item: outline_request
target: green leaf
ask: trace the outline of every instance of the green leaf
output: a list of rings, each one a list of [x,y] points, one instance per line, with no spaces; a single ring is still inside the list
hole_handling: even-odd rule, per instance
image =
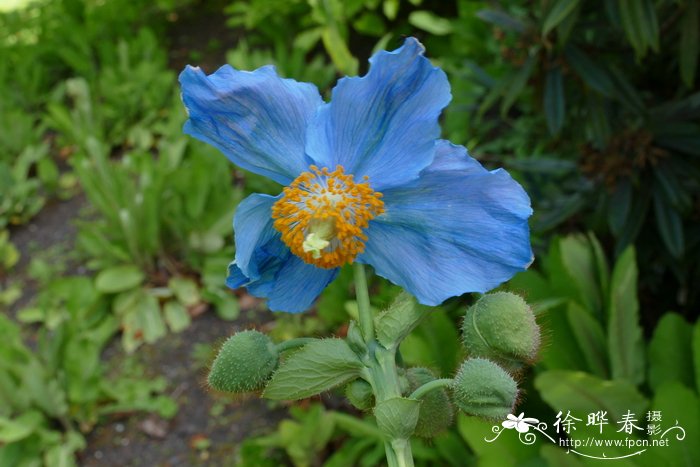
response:
[[[700,465],[700,445],[697,441],[700,433],[700,402],[696,394],[691,390],[678,383],[671,382],[661,386],[656,392],[651,409],[660,412],[662,417],[661,425],[664,430],[676,424],[682,427],[686,433],[684,440],[678,440],[676,436],[680,434],[677,429],[670,430],[665,438],[670,440],[668,446],[661,448],[654,449],[652,453],[660,459],[652,464],[654,465],[685,466],[690,467]]]
[[[179,332],[187,328],[191,321],[190,316],[185,307],[180,303],[172,301],[169,301],[164,305],[163,309],[165,320],[169,328],[174,332]]]
[[[585,54],[582,50],[571,44],[566,47],[565,54],[567,62],[586,84],[600,93],[608,97],[613,94],[613,84],[607,71]]]
[[[387,438],[392,440],[399,439],[409,439],[414,430],[418,420],[421,403],[419,400],[404,398],[393,398],[378,403],[374,410],[375,415],[378,427]]]
[[[637,298],[637,270],[634,247],[628,247],[620,257],[615,265],[612,275],[608,322],[608,348],[610,355],[611,371],[613,379],[624,379],[635,384],[641,384],[644,378],[644,351],[641,327],[639,323],[639,304]]]
[[[659,44],[659,39],[658,20],[657,20],[654,6],[651,0],[618,0],[618,3],[621,23],[630,42],[636,52],[637,58],[643,57],[649,47],[658,52]]]
[[[700,393],[700,320],[697,320],[694,326],[692,340],[692,358],[694,366],[694,371],[696,388],[696,392]]]
[[[168,282],[168,288],[172,291],[179,302],[186,306],[192,306],[198,304],[201,300],[197,284],[192,279],[181,277],[172,277]]]
[[[0,417],[0,442],[5,443],[13,443],[28,437],[38,429],[44,420],[43,414],[36,410],[30,410],[13,419]]]
[[[384,0],[383,5],[383,11],[385,16],[390,20],[394,20],[397,16],[400,4],[400,0]]]
[[[544,97],[544,106],[546,119],[549,130],[552,135],[556,135],[561,129],[563,125],[565,117],[565,99],[563,87],[563,80],[560,68],[556,67],[548,71],[546,77]]]
[[[414,11],[409,15],[408,20],[411,25],[435,35],[446,35],[452,33],[453,30],[451,22],[447,19],[438,16],[430,11],[424,10],[417,10],[419,11]]]
[[[358,62],[347,47],[337,28],[332,26],[328,26],[323,29],[322,37],[323,43],[334,64],[340,73],[351,76],[357,74]]]
[[[570,302],[567,311],[567,316],[574,335],[589,367],[595,375],[605,379],[609,376],[607,351],[604,331],[600,323],[593,318],[589,313],[574,302]]]
[[[510,80],[505,92],[503,101],[501,105],[501,114],[505,115],[523,90],[533,72],[536,61],[537,53],[531,53],[523,66]]]
[[[579,0],[558,0],[549,11],[543,25],[542,31],[542,35],[545,36],[573,12],[580,2]]]
[[[507,30],[513,31],[522,34],[527,30],[527,26],[519,19],[501,10],[493,10],[485,9],[477,12],[476,16],[485,21]]]
[[[378,341],[387,349],[395,348],[417,326],[428,313],[427,307],[418,304],[414,297],[405,291],[399,294],[386,311],[383,312],[375,318],[375,328]]]
[[[603,298],[598,274],[597,263],[592,250],[586,237],[582,235],[577,235],[573,234],[563,238],[560,241],[561,261],[564,268],[568,274],[573,280],[575,286],[579,293],[580,302],[586,306],[590,313],[599,318],[602,318]]]
[[[692,360],[687,357],[691,352],[692,328],[678,313],[665,313],[656,327],[648,348],[649,384],[654,391],[667,382],[680,382],[692,389],[695,383],[693,376],[694,372]]]
[[[682,258],[685,251],[685,243],[682,219],[676,209],[666,203],[663,197],[656,194],[653,198],[655,215],[657,228],[666,247],[671,256],[677,259]]]
[[[290,399],[294,400],[309,397],[343,384],[359,376],[363,365],[357,356],[343,339],[326,339],[311,342],[285,360],[275,373],[264,391],[264,397],[277,400]]]
[[[686,3],[686,8],[680,20],[680,27],[681,35],[679,43],[679,64],[681,77],[683,81],[688,88],[692,88],[695,79],[695,75],[697,67],[698,55],[700,48],[699,26],[700,22],[700,3],[696,0],[688,0]]]
[[[639,415],[647,408],[647,401],[630,382],[621,380],[607,381],[583,372],[560,370],[550,370],[542,373],[535,378],[535,386],[545,401],[555,410],[571,410],[572,414],[585,414],[603,410],[607,411],[610,420],[618,420],[629,410]]]
[[[117,293],[132,289],[140,285],[146,277],[140,269],[133,265],[121,265],[102,270],[97,276],[95,280],[95,286],[98,291],[102,293]]]

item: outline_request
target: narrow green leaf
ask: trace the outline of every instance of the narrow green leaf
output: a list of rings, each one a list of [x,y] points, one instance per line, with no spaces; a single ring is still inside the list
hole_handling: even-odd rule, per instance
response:
[[[641,384],[644,378],[644,351],[641,327],[639,323],[639,304],[637,298],[637,270],[634,247],[628,247],[619,258],[613,270],[611,285],[608,324],[608,346],[610,357],[611,371],[613,379],[623,379],[631,382],[636,385]]]
[[[603,300],[598,276],[597,265],[587,238],[582,234],[566,236],[560,240],[560,247],[562,264],[570,277],[573,279],[574,285],[579,292],[579,296],[580,302],[586,306],[588,312],[597,317],[602,318]]]
[[[399,345],[403,340],[421,321],[428,313],[427,307],[418,304],[413,296],[406,292],[401,292],[392,303],[387,310],[383,312],[375,318],[375,328],[378,341],[386,348],[393,348]]]
[[[411,25],[435,35],[445,35],[449,34],[453,31],[452,24],[449,20],[436,15],[430,11],[424,10],[420,10],[416,11],[413,11],[409,16],[408,20]]]
[[[645,55],[647,48],[647,42],[643,34],[644,25],[642,22],[644,18],[642,6],[639,0],[618,0],[619,14],[621,23],[629,41],[635,50],[637,57],[640,58]]]
[[[565,54],[567,62],[586,84],[600,93],[606,96],[611,96],[613,92],[613,84],[607,71],[598,63],[594,61],[579,48],[571,44],[566,47]]]
[[[326,339],[311,342],[285,360],[274,374],[263,394],[266,398],[278,400],[290,399],[295,400],[312,396],[345,383],[359,376],[363,365],[357,356],[343,339]]]
[[[506,88],[503,101],[501,105],[501,114],[505,115],[518,97],[522,92],[534,69],[537,53],[532,53],[522,67],[513,77]]]
[[[558,0],[549,11],[543,25],[542,33],[543,37],[556,27],[573,12],[580,2],[580,0]]]
[[[657,325],[648,347],[649,384],[655,392],[666,382],[680,382],[690,389],[694,388],[693,363],[687,356],[691,353],[692,327],[678,313],[665,313]]]
[[[527,25],[525,24],[519,19],[501,10],[493,10],[485,9],[477,12],[476,16],[485,21],[507,30],[513,31],[522,34],[527,30]]]
[[[640,23],[642,27],[642,33],[647,45],[655,52],[659,52],[659,29],[655,6],[653,0],[640,0],[641,8],[638,13],[640,16]]]
[[[561,71],[558,67],[552,69],[547,73],[546,77],[544,97],[544,104],[545,114],[549,130],[552,135],[556,135],[561,129],[563,125],[565,117],[565,98],[563,86],[563,80]]]
[[[598,321],[585,310],[574,302],[570,302],[567,311],[567,316],[569,323],[587,363],[593,374],[606,380],[609,376],[608,363],[608,356],[603,328]]]
[[[116,293],[125,291],[139,286],[143,281],[145,277],[142,271],[134,265],[122,265],[102,270],[96,277],[95,282],[95,288],[102,293]]]
[[[333,62],[340,72],[343,74],[352,76],[357,74],[358,65],[358,61],[351,53],[336,27],[329,26],[324,28],[322,35],[322,39],[325,47]]]
[[[698,56],[700,49],[700,3],[696,0],[688,0],[686,3],[686,8],[680,20],[680,24],[679,59],[680,72],[682,80],[688,88],[692,88],[694,83],[697,66]]]
[[[657,193],[654,194],[653,201],[657,228],[668,251],[673,257],[678,259],[682,257],[685,251],[685,243],[682,219],[679,213],[671,206]]]

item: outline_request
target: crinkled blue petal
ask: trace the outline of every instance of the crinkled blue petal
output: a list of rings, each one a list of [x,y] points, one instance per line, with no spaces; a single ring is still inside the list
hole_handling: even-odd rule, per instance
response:
[[[300,312],[309,308],[324,289],[337,275],[338,269],[322,269],[306,263],[292,253],[280,239],[280,234],[274,229],[271,214],[272,205],[282,195],[275,197],[259,194],[253,194],[244,200],[239,206],[234,217],[234,224],[236,247],[236,259],[229,267],[229,275],[226,282],[230,288],[246,287],[252,295],[268,299],[268,306],[272,311]]]
[[[529,198],[521,186],[503,169],[488,171],[468,155],[465,148],[441,140],[436,143],[436,155],[434,164],[423,171],[419,179],[404,186],[384,191],[385,213],[371,221],[366,233],[368,237],[365,251],[357,260],[372,265],[378,274],[403,287],[427,305],[438,305],[447,298],[469,292],[485,292],[497,286],[528,267],[533,258],[529,238],[528,218],[532,212]]]
[[[270,178],[282,184],[287,184],[308,168],[310,161],[304,154],[306,127],[322,101],[317,88],[312,84],[279,78],[273,66],[266,66],[251,72],[237,70],[226,64],[208,77],[199,67],[187,66],[180,75],[183,101],[188,111],[189,117],[184,127],[184,132],[219,149],[234,163],[243,168]]]
[[[340,79],[333,91],[331,102],[320,107],[307,132],[307,153],[319,166],[333,168],[340,164],[357,179],[368,175],[372,187],[377,191],[403,184],[418,177],[420,171],[430,164],[434,156],[434,143],[440,134],[438,117],[451,98],[449,84],[443,71],[432,66],[428,59],[423,56],[424,48],[415,38],[408,38],[402,47],[392,52],[380,51],[370,59],[371,66],[366,76]]]

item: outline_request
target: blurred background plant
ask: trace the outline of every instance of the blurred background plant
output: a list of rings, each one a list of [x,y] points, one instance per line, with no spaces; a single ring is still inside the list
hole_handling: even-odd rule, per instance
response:
[[[697,83],[700,21],[699,0],[511,0],[507,1],[365,0],[212,0],[58,0],[25,2],[0,13],[0,307],[8,314],[0,322],[0,465],[68,465],[85,446],[84,437],[113,410],[146,410],[171,416],[175,407],[160,396],[167,384],[126,374],[108,377],[100,355],[115,337],[127,352],[162,343],[164,335],[183,331],[210,306],[224,320],[247,318],[239,312],[261,306],[245,294],[228,292],[223,285],[226,267],[234,254],[230,220],[238,202],[251,192],[278,193],[275,184],[234,168],[207,146],[185,137],[176,74],[188,62],[211,71],[226,62],[244,70],[274,63],[282,76],[315,83],[327,98],[337,77],[367,71],[367,59],[374,50],[399,47],[404,36],[415,35],[426,45],[428,56],[448,73],[454,100],[443,116],[444,137],[465,146],[488,167],[505,166],[527,188],[536,212],[531,224],[537,259],[531,269],[504,286],[532,302],[546,340],[538,363],[521,377],[526,395],[518,410],[550,420],[561,407],[595,412],[603,400],[610,413],[662,409],[699,434],[700,325],[696,322],[700,305],[700,94]],[[326,398],[291,408],[292,418],[238,449],[242,465],[263,465],[263,461],[309,465],[353,459],[357,465],[375,465],[379,456],[371,424],[344,415],[354,410]],[[492,424],[460,415],[455,429],[413,447],[418,463],[453,465],[561,464],[571,459],[552,446],[525,447],[501,438],[499,446],[482,442]],[[405,364],[431,368],[437,376],[452,376],[466,352],[454,343],[471,296],[449,301],[401,345]],[[310,314],[275,316],[275,322],[261,324],[276,341],[304,334],[343,336],[356,312],[349,271],[343,271]],[[686,441],[683,452],[668,448],[628,464],[700,465],[700,448]],[[383,309],[398,289],[373,277],[373,307]],[[79,206],[45,230],[41,219],[66,206]],[[307,439],[299,426],[320,435]],[[68,245],[54,250],[55,237]]]

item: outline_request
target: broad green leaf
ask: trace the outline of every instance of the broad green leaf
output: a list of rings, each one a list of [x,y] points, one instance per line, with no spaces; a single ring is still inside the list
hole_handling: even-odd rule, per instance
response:
[[[345,383],[359,376],[363,365],[355,353],[351,350],[346,342],[340,339],[326,339],[311,342],[285,360],[274,374],[264,392],[264,397],[279,400],[290,399],[294,400],[301,399],[315,395]]]
[[[132,289],[140,285],[146,277],[140,269],[133,265],[121,265],[102,270],[97,275],[95,281],[95,286],[98,291],[102,293],[117,293]]]
[[[173,301],[168,301],[163,308],[164,317],[167,324],[171,331],[175,332],[179,332],[187,328],[191,321],[190,316],[185,307],[180,303]]]
[[[542,30],[542,35],[545,36],[556,27],[569,15],[573,12],[580,2],[580,0],[558,0],[551,8],[545,19]]]
[[[686,432],[683,440],[676,439],[681,433],[679,429],[672,429],[663,438],[669,440],[668,445],[648,451],[655,458],[648,464],[656,466],[660,465],[693,467],[700,464],[700,445],[697,441],[700,437],[700,402],[696,393],[681,384],[672,382],[663,385],[656,391],[652,405],[651,410],[660,412],[662,419],[658,423],[664,431],[677,424]]]
[[[427,307],[418,304],[414,297],[407,292],[404,291],[393,301],[389,308],[375,318],[375,328],[378,341],[385,347],[389,349],[398,346],[403,340],[422,320],[428,313]]]
[[[611,371],[613,379],[624,379],[635,384],[641,384],[644,378],[644,352],[641,328],[639,322],[639,304],[637,298],[637,269],[634,248],[629,246],[620,257],[614,267],[611,284],[608,323],[608,349],[610,357]]]
[[[700,2],[697,0],[687,0],[686,7],[680,19],[680,27],[681,35],[679,43],[679,62],[681,78],[688,88],[692,88],[694,83],[697,66],[698,56],[700,49]]]
[[[44,416],[38,410],[30,410],[13,419],[9,419],[0,417],[0,442],[5,443],[12,443],[23,439],[29,436],[37,430],[44,421]]]
[[[682,257],[685,251],[685,243],[682,218],[675,208],[666,203],[663,197],[656,193],[653,199],[654,209],[657,227],[665,246],[672,257],[679,259]]]
[[[691,353],[692,327],[678,313],[666,313],[658,323],[650,342],[648,350],[649,384],[653,390],[657,390],[663,384],[669,382],[679,382],[692,389],[695,383],[693,378],[694,372],[692,359],[688,358]]]
[[[648,402],[635,386],[627,381],[619,380],[608,381],[583,372],[563,370],[550,370],[539,374],[535,380],[535,386],[545,401],[556,411],[561,410],[565,412],[569,410],[575,415],[587,414],[602,410],[607,411],[609,420],[618,420],[629,410],[639,416],[647,407]]]
[[[411,25],[435,35],[446,35],[452,33],[452,25],[449,20],[436,15],[430,11],[424,10],[419,10],[417,11],[413,11],[409,16],[408,20]]]
[[[457,417],[457,428],[459,433],[467,443],[478,459],[477,465],[487,467],[527,465],[525,461],[537,455],[537,447],[548,440],[542,441],[543,437],[537,437],[534,447],[522,444],[514,430],[506,430],[495,442],[486,442],[485,440],[494,438],[493,426],[500,427],[500,421],[485,420],[477,417],[467,416],[460,412]],[[536,414],[526,414],[531,417]]]
[[[595,375],[605,379],[609,376],[608,363],[608,355],[606,346],[605,335],[602,326],[589,313],[574,302],[570,302],[567,311],[567,315],[571,328],[589,367]]]
[[[383,11],[385,16],[390,20],[394,20],[397,16],[400,4],[400,0],[383,0]]]
[[[552,69],[547,73],[546,77],[544,97],[544,106],[546,119],[549,130],[552,135],[556,135],[561,129],[564,123],[565,115],[565,98],[563,86],[563,79],[561,71],[558,67]]]
[[[183,277],[172,277],[168,282],[168,288],[172,291],[179,302],[186,306],[191,306],[195,305],[201,301],[198,287],[196,283],[191,279]]]

